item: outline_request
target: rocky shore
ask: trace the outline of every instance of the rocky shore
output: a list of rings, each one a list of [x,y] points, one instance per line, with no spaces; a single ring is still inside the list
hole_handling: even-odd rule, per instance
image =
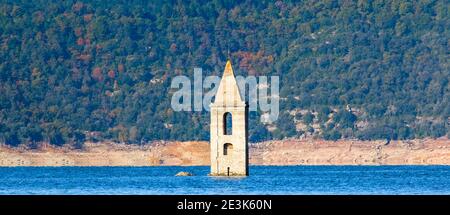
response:
[[[329,141],[308,139],[304,140],[292,139],[288,140],[263,142],[250,144],[250,164],[255,165],[450,165],[450,140],[446,138],[440,139],[428,139],[401,141],[369,141],[349,140]],[[209,142],[196,141],[182,142],[170,142],[158,141],[143,146],[122,144],[109,142],[93,143],[86,143],[84,149],[80,150],[63,147],[59,148],[48,146],[35,150],[16,148],[12,148],[5,146],[0,146],[0,166],[153,166],[164,165],[168,166],[175,165],[187,166],[194,165],[209,165]]]

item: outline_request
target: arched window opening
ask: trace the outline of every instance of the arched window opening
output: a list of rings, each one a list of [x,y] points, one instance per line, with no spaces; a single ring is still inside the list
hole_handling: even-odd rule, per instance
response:
[[[225,143],[224,145],[223,154],[226,155],[232,155],[233,149],[233,145],[230,143]]]
[[[223,117],[223,125],[224,135],[232,135],[232,114],[228,112],[226,112]]]

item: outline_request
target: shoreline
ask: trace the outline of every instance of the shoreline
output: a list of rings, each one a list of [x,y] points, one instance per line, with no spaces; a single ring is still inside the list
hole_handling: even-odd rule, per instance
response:
[[[302,140],[294,139],[253,143],[249,144],[250,166],[282,166],[305,165],[312,166],[327,165],[347,165],[351,166],[360,165],[371,165],[375,166],[384,165],[450,165],[450,140],[446,138],[428,139],[397,141],[392,141],[388,144],[384,141],[373,141],[345,140],[331,141],[307,139]],[[185,142],[173,141],[157,141],[143,146],[122,144],[109,142],[101,142],[97,143],[87,142],[83,150],[76,150],[65,147],[54,147],[50,146],[37,150],[29,150],[0,146],[0,167],[37,166],[90,166],[94,167],[115,166],[143,167],[148,166],[209,166],[209,144],[205,141],[189,141]]]
[[[450,166],[450,164],[363,164],[359,165],[351,164],[313,164],[309,165],[301,164],[295,164],[277,165],[265,164],[267,165],[261,164],[249,164],[249,167],[286,167],[305,166],[314,167],[327,166],[352,167],[356,166],[375,167],[385,166],[396,167],[401,167],[428,166],[433,167],[433,166],[437,167],[442,166],[442,167],[446,166]],[[211,167],[208,165],[141,165],[143,166],[135,165],[128,165],[130,166],[125,165],[119,166],[121,165],[113,166],[91,166],[63,165],[65,166],[59,165],[48,165],[46,166],[0,166],[0,168],[17,168],[21,167],[26,168],[62,168],[66,167],[95,168],[112,167],[123,168],[121,167],[127,168],[132,167],[132,168],[155,167]],[[219,177],[218,175],[214,177]]]

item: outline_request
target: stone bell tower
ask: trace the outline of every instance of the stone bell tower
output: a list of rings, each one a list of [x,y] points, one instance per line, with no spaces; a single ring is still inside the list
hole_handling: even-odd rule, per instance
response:
[[[248,170],[248,106],[241,96],[237,82],[234,75],[230,60],[228,60],[217,92],[215,96],[215,101],[210,105],[211,115],[210,127],[211,167],[211,175],[216,176],[248,176]]]

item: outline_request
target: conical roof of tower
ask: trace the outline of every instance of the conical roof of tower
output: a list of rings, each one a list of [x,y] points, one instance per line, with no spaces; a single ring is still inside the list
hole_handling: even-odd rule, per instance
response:
[[[225,67],[224,72],[217,91],[213,105],[218,106],[240,106],[245,105],[245,102],[242,100],[239,88],[232,68],[231,62],[232,61],[228,60]]]

